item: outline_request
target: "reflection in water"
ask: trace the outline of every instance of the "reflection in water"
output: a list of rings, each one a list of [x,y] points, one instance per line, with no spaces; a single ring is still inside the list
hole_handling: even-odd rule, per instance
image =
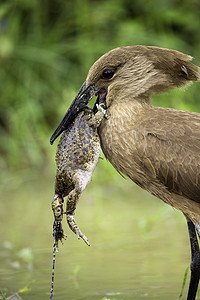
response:
[[[184,219],[181,214],[161,202],[140,189],[130,182],[119,177],[117,182],[102,185],[98,183],[98,176],[94,176],[93,180],[83,194],[76,211],[76,219],[92,244],[89,248],[69,230],[65,222],[65,232],[68,236],[64,244],[60,246],[60,250],[56,255],[56,264],[54,288],[55,293],[53,299],[97,299],[101,300],[116,299],[177,299],[180,291],[185,269],[189,263],[189,247],[187,242],[186,227]],[[0,287],[14,293],[23,288],[27,287],[27,293],[21,293],[22,299],[49,299],[51,276],[53,238],[52,233],[53,216],[51,209],[51,203],[53,195],[53,172],[52,177],[34,178],[30,181],[23,182],[14,187],[9,183],[4,187],[0,207],[0,231],[1,237],[0,260]]]

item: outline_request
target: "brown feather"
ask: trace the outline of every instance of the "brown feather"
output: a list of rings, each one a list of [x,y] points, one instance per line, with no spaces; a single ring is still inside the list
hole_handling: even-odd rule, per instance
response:
[[[130,102],[123,105],[123,109],[118,105],[112,105],[108,111],[110,118],[103,121],[99,129],[99,133],[101,138],[101,143],[104,154],[117,170],[130,178],[140,186],[169,204],[181,210],[185,213],[185,206],[184,197],[188,199],[190,203],[197,202],[191,213],[196,212],[200,209],[200,158],[199,154],[200,150],[200,139],[197,139],[197,134],[200,138],[200,118],[199,114],[169,109],[161,108],[156,108],[149,106],[145,106],[138,109]],[[122,117],[125,115],[126,110],[126,118]],[[200,214],[197,219],[200,220]]]
[[[104,154],[113,165],[117,171],[124,174],[140,186],[169,204],[181,210],[186,216],[194,222],[200,222],[200,121],[200,114],[166,108],[152,107],[150,103],[150,95],[184,85],[200,79],[200,69],[190,62],[191,57],[177,51],[155,47],[139,46],[133,46],[114,49],[104,55],[94,63],[89,72],[87,78],[87,84],[95,83],[98,89],[103,87],[108,89],[106,99],[108,119],[103,120],[99,128],[99,133]],[[110,69],[114,70],[114,76],[109,80],[102,79],[102,74],[105,69]]]

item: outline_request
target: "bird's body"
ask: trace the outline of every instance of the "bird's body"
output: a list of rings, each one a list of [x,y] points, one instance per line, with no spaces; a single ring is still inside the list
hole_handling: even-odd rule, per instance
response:
[[[153,107],[148,104],[143,104],[131,101],[128,101],[122,105],[118,104],[114,105],[107,109],[108,119],[103,120],[98,130],[100,137],[102,149],[105,155],[115,168],[119,172],[127,176],[140,186],[170,205],[182,211],[195,224],[200,222],[200,114],[165,108]]]
[[[132,46],[113,49],[101,57],[93,64],[88,73],[87,78],[57,129],[51,137],[51,144],[64,129],[68,127],[71,121],[76,115],[90,100],[94,95],[98,95],[97,102],[105,102],[107,109],[108,118],[103,120],[98,130],[101,142],[102,149],[105,155],[117,171],[127,176],[137,184],[170,205],[182,211],[186,217],[190,238],[192,258],[190,283],[187,300],[195,300],[200,274],[200,254],[196,232],[200,235],[200,114],[172,109],[151,106],[150,98],[151,94],[164,92],[170,89],[183,86],[200,80],[200,68],[191,63],[191,57],[177,51],[149,46]]]

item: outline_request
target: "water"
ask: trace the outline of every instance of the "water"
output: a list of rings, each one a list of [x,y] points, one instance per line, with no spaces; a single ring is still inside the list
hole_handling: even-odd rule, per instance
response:
[[[106,300],[145,299],[178,299],[180,292],[185,270],[190,261],[190,250],[185,219],[181,214],[119,176],[107,184],[98,183],[98,174],[96,174],[92,182],[84,192],[78,205],[76,213],[76,220],[81,230],[87,237],[91,245],[89,248],[82,240],[77,240],[76,236],[69,230],[64,221],[65,232],[68,237],[56,255],[56,264],[54,288],[54,299],[73,299],[77,300],[90,299]],[[1,238],[0,247],[0,288],[8,291],[7,296],[27,287],[27,293],[23,289],[21,295],[22,299],[49,299],[51,276],[53,239],[51,234],[53,219],[51,208],[51,201],[53,197],[53,175],[50,171],[50,175],[31,176],[15,176],[2,186],[0,210],[0,234]],[[186,298],[188,280],[184,292],[184,297]]]

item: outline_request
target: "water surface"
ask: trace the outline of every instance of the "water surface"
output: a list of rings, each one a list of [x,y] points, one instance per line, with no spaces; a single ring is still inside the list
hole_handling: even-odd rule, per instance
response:
[[[82,240],[77,240],[76,236],[69,230],[64,219],[65,232],[68,237],[56,255],[56,265],[54,289],[55,293],[53,299],[96,299],[100,300],[151,299],[178,299],[185,270],[189,264],[190,256],[190,250],[185,219],[181,214],[145,192],[130,182],[117,175],[117,179],[106,184],[100,178],[97,172],[91,183],[84,192],[76,210],[76,220],[83,233],[87,236],[91,246],[87,247]],[[53,218],[51,210],[51,201],[53,197],[53,180],[54,172],[30,176],[19,175],[12,178],[2,186],[0,210],[0,233],[1,237],[0,246],[0,288],[8,291],[7,296],[27,286],[30,291],[21,294],[22,299],[49,299],[52,261],[52,228]],[[186,287],[182,298],[186,300]]]

